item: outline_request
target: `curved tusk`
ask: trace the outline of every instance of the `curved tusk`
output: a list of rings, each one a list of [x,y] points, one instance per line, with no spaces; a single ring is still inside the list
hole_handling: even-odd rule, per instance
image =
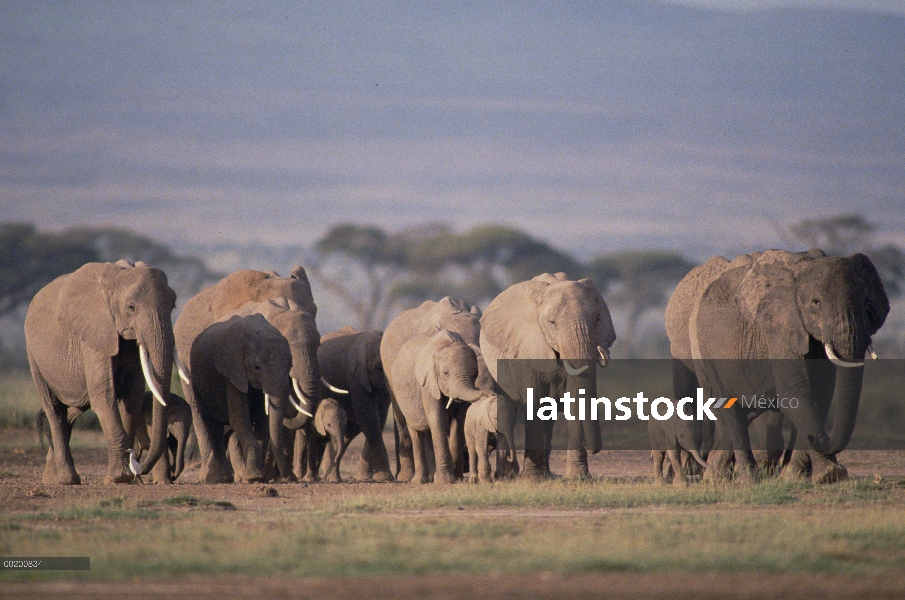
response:
[[[295,399],[291,393],[289,397],[290,402],[295,409],[299,412],[304,414],[308,414],[303,408]]]
[[[328,382],[321,376],[321,382],[331,391],[338,394],[349,394],[348,390],[344,390],[336,387],[332,385]]]
[[[834,364],[840,367],[860,367],[864,365],[864,361],[856,362],[851,362],[845,361],[839,358],[835,353],[829,343],[825,343],[825,349],[828,359]]]
[[[271,399],[270,395],[265,393],[265,401],[264,405],[265,411],[265,415],[269,415],[269,408],[272,402]]]
[[[448,402],[446,406],[446,410],[447,408],[448,410],[453,402],[453,398],[451,397],[450,397]]]
[[[606,368],[609,362],[610,358],[608,351],[604,349],[598,345],[597,348],[600,359],[597,361],[601,368]]]
[[[568,360],[563,359],[563,364],[566,371],[568,375],[573,376],[578,375],[586,371],[589,367],[588,365],[584,365],[584,366],[580,368],[576,368],[571,365]]]
[[[303,404],[308,405],[309,403],[307,399],[301,390],[296,378],[292,377],[292,381],[294,390],[296,394],[299,399]],[[293,402],[293,404],[299,410],[297,405]]]
[[[143,345],[139,344],[139,352],[142,371],[146,382],[155,397],[161,405],[165,407],[166,403],[162,395],[162,393],[152,375],[149,365],[149,356],[147,350]]]
[[[868,347],[867,351],[870,357],[874,360],[878,360],[878,356],[876,352],[874,350],[872,344]]]
[[[191,385],[190,379],[188,375],[180,361],[179,362],[178,356],[174,356],[174,363],[181,381],[183,382],[183,385],[187,386]]]
[[[297,410],[302,414],[309,417],[310,418],[314,418],[314,415],[309,412],[303,408],[297,407]]]

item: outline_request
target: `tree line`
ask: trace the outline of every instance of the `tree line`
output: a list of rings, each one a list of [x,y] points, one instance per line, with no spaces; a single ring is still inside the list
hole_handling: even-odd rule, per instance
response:
[[[656,338],[653,350],[644,346],[644,320],[660,316],[674,286],[698,262],[674,251],[638,250],[602,253],[585,262],[519,229],[502,225],[480,225],[462,233],[445,224],[426,225],[393,232],[374,226],[347,223],[334,226],[316,241],[303,263],[314,281],[339,300],[350,315],[349,323],[363,329],[382,329],[399,311],[451,293],[481,307],[510,285],[544,272],[564,271],[572,278],[590,277],[600,289],[619,321],[620,356],[663,355],[664,334]],[[110,227],[78,227],[56,232],[39,231],[32,223],[0,223],[0,317],[21,310],[39,289],[55,278],[92,261],[141,260],[163,269],[182,302],[225,275],[208,269],[201,257],[179,254],[165,244],[131,231]],[[867,253],[879,270],[890,298],[905,292],[905,252],[896,245],[878,241],[877,227],[859,215],[843,215],[819,219],[806,219],[779,231],[788,249],[822,248],[830,255],[846,255],[859,251]]]

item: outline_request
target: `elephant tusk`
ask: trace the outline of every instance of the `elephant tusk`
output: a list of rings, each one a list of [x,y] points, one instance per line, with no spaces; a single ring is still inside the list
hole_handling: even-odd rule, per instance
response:
[[[310,414],[305,411],[303,407],[294,398],[291,393],[289,397],[291,405],[300,413],[305,414]]]
[[[297,408],[298,412],[310,418],[314,418],[314,415],[309,412],[308,411],[301,408]]]
[[[609,352],[601,347],[597,346],[598,353],[600,357],[598,361],[601,368],[606,368],[608,364],[610,359]]]
[[[447,409],[449,409],[452,403],[453,403],[453,399],[454,398],[450,397],[447,403],[446,408]]]
[[[860,367],[864,365],[863,360],[859,362],[851,362],[845,361],[839,358],[835,353],[829,343],[825,343],[825,350],[828,358],[831,362],[837,366],[842,367]]]
[[[271,400],[270,395],[265,393],[265,403],[264,401],[265,415],[269,415],[269,408],[271,404]]]
[[[181,381],[182,381],[183,385],[187,386],[191,385],[189,376],[188,375],[180,361],[179,360],[177,355],[174,359],[174,363]]]
[[[166,407],[166,403],[162,395],[162,393],[153,377],[149,365],[149,358],[147,350],[143,345],[139,344],[139,354],[142,371],[147,384],[155,397],[162,406]]]
[[[878,356],[876,352],[874,350],[872,345],[873,344],[869,345],[867,351],[870,357],[874,360],[878,360]]]
[[[294,390],[299,399],[303,404],[308,405],[309,403],[307,399],[302,392],[296,378],[292,377],[292,381]],[[299,410],[296,404],[293,401],[293,403],[297,408]]]
[[[579,375],[586,371],[589,368],[587,364],[580,368],[576,368],[571,365],[567,360],[563,359],[563,364],[566,371],[568,375],[573,376]]]
[[[336,387],[332,385],[328,382],[321,376],[321,382],[331,391],[338,394],[349,394],[348,390],[344,390]]]

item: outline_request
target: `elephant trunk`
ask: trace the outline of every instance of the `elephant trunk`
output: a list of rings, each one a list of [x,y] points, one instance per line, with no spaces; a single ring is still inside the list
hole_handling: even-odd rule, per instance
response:
[[[313,413],[317,405],[320,380],[319,364],[315,353],[293,350],[293,363],[290,373],[293,383],[293,388],[302,405],[307,405],[307,410]]]
[[[270,446],[274,461],[281,477],[285,478],[289,476],[291,472],[291,466],[285,452],[285,436],[284,421],[286,409],[288,402],[288,392],[283,397],[276,397],[265,395],[265,401],[270,403],[268,419],[269,428]]]
[[[335,451],[335,455],[332,459],[325,472],[325,477],[328,477],[333,469],[335,469],[336,479],[341,482],[340,467],[341,461],[347,447],[343,432],[331,433],[330,438],[330,442]]]
[[[836,368],[836,381],[833,402],[835,413],[832,429],[830,433],[830,451],[835,454],[846,448],[854,431],[863,381],[864,365],[858,367]]]
[[[174,468],[172,477],[175,481],[179,476],[184,469],[185,459],[185,447],[187,443],[189,435],[188,434],[188,427],[185,432],[181,432],[177,439],[177,445],[176,454],[174,462]]]
[[[697,449],[692,449],[689,451],[692,456],[699,464],[702,468],[706,469],[708,465]]]
[[[167,447],[169,409],[165,404],[169,397],[173,364],[174,338],[169,313],[165,314],[161,313],[151,330],[150,335],[138,337],[137,341],[140,348],[140,355],[146,362],[144,370],[148,386],[161,396],[153,402],[152,421],[149,452],[141,462],[141,473],[148,473],[160,458]]]
[[[451,389],[449,394],[450,398],[458,399],[467,402],[472,403],[484,397],[488,392],[477,388],[471,383],[467,381],[463,382],[460,382]]]

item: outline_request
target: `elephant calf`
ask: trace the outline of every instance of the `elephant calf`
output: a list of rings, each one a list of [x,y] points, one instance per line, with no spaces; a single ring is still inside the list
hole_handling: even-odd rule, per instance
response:
[[[680,421],[675,414],[673,417],[664,421],[653,419],[648,420],[648,428],[651,445],[651,456],[654,468],[654,478],[656,482],[668,482],[670,478],[669,474],[670,466],[672,470],[672,482],[676,484],[685,484],[687,476],[692,475],[696,468],[694,460],[703,468],[707,465],[699,451],[702,441],[702,432],[701,421]],[[665,462],[668,456],[669,464]]]
[[[293,472],[300,479],[306,481],[318,481],[322,456],[327,450],[328,461],[324,476],[325,481],[341,483],[340,465],[347,446],[346,432],[348,421],[347,412],[339,402],[332,398],[326,398],[319,403],[314,419],[303,428],[296,431],[293,458]]]
[[[517,475],[518,469],[514,441],[515,408],[513,402],[501,394],[480,399],[469,406],[465,418],[464,431],[469,457],[470,483],[490,482],[489,452],[498,441],[497,434],[504,436],[505,443],[499,446],[505,446],[507,461],[514,464],[514,471]]]
[[[192,429],[192,416],[191,409],[185,399],[171,392],[167,401],[168,408],[167,437],[167,449],[155,465],[151,472],[153,483],[168,484],[180,476],[184,468],[186,448]],[[134,450],[136,457],[140,458],[144,451],[150,447],[150,436],[152,432],[153,404],[154,400],[152,392],[146,392],[143,407],[144,427],[139,426],[136,433],[136,439]]]

